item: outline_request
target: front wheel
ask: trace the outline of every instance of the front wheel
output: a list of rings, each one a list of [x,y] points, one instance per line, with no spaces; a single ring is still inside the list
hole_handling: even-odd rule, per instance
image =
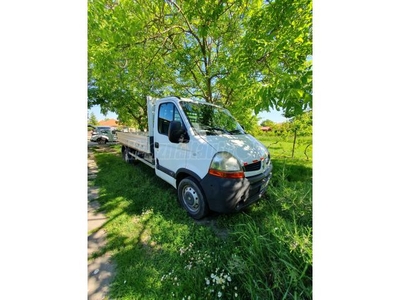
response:
[[[200,219],[204,217],[208,214],[209,210],[208,206],[202,191],[197,182],[194,178],[190,177],[186,177],[180,181],[178,188],[178,197],[181,204],[186,210],[191,217],[195,219]]]
[[[107,142],[107,140],[103,138],[98,138],[100,139],[97,139],[98,144],[103,145],[105,145]]]

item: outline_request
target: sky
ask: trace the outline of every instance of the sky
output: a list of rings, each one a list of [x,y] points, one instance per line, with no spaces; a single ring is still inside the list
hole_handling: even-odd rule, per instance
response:
[[[268,119],[276,123],[281,123],[286,121],[289,120],[282,115],[284,113],[281,111],[276,110],[272,110],[269,112],[265,112],[267,111],[260,112],[257,116],[260,118],[259,123]]]
[[[279,123],[284,122],[288,119],[282,116],[282,111],[272,110],[269,112],[264,111],[258,114],[259,119],[259,123],[260,123],[265,120],[268,119],[276,123]],[[105,115],[101,113],[99,104],[95,106],[88,110],[88,117],[93,112],[96,117],[97,121],[100,121],[106,119],[106,118],[111,119],[118,119],[118,115],[112,112],[110,112]]]
[[[91,113],[95,113],[94,114],[96,118],[98,122],[99,121],[103,120],[107,118],[110,119],[114,119],[118,120],[118,116],[117,114],[112,112],[108,112],[106,115],[102,114],[100,110],[100,106],[99,105],[95,105],[90,109],[88,109],[88,117],[90,117]]]

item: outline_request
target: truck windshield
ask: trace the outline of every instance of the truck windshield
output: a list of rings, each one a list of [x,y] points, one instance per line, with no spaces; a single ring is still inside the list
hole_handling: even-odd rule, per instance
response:
[[[226,109],[205,103],[201,103],[185,101],[180,101],[180,104],[188,119],[193,129],[200,134],[212,135],[225,134],[243,134],[245,133],[243,129],[239,124]]]

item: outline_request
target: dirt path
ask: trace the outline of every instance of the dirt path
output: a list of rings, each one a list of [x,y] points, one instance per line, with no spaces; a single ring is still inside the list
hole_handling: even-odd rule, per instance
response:
[[[114,275],[115,265],[112,263],[110,255],[106,253],[94,259],[89,259],[92,254],[100,250],[106,243],[106,233],[102,226],[106,221],[107,219],[105,215],[98,211],[100,206],[96,199],[98,198],[99,188],[89,184],[88,189],[88,300],[93,300],[108,299],[109,285]],[[89,147],[88,152],[88,183],[96,177],[98,171],[96,163],[94,159],[93,153]]]

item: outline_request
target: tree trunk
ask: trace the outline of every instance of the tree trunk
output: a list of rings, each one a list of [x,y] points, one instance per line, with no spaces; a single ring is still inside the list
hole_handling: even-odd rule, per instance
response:
[[[294,153],[296,140],[297,136],[297,130],[295,130],[294,133],[294,137],[292,151],[292,159],[294,157]]]
[[[308,144],[305,149],[304,152],[305,156],[306,155],[308,161],[309,158],[306,152],[307,152],[308,147],[312,145],[313,144]]]

